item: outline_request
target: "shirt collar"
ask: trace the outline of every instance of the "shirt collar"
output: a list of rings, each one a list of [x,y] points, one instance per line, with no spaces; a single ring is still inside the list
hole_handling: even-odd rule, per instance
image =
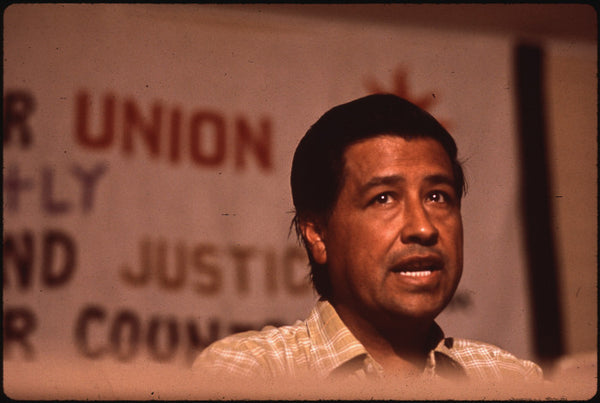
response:
[[[314,356],[316,364],[316,370],[324,376],[328,376],[334,371],[345,369],[351,371],[371,366],[373,372],[381,374],[384,369],[370,355],[366,349],[355,337],[345,325],[331,304],[327,301],[321,299],[316,304],[307,320],[308,335],[311,340],[311,352]],[[424,376],[436,376],[449,377],[464,372],[459,363],[452,358],[453,339],[445,337],[441,328],[434,322],[429,342],[430,350],[424,372]]]
[[[334,370],[344,364],[360,356],[366,356],[368,353],[364,346],[360,343],[345,325],[331,304],[325,300],[319,300],[307,320],[307,326],[309,337],[311,341],[311,352],[315,358],[316,368],[321,374],[326,376]]]
[[[465,368],[454,358],[454,339],[445,337],[440,327],[434,322],[435,329],[432,335],[431,343],[436,343],[434,348],[429,353],[424,373],[427,375],[449,379],[462,378],[466,376]]]

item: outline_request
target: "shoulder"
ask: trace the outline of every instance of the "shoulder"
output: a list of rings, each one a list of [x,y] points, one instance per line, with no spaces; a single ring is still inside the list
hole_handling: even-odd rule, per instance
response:
[[[259,331],[249,331],[231,335],[213,343],[201,352],[194,362],[193,371],[199,374],[218,376],[224,374],[245,377],[265,377],[290,374],[294,368],[294,362],[309,351],[309,341],[306,327],[303,322],[298,321],[294,325],[278,327],[269,326]]]
[[[507,351],[497,346],[487,343],[479,341],[464,339],[454,339],[450,338],[448,343],[451,347],[449,349],[451,356],[462,365],[469,377],[490,379],[507,380],[519,379],[528,381],[531,380],[542,380],[543,376],[542,370],[538,365],[531,361],[519,358]]]

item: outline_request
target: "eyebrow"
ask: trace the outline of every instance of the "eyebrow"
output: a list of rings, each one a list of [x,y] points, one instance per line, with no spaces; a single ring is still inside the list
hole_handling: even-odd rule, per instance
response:
[[[404,177],[400,175],[390,175],[386,176],[377,176],[372,178],[364,184],[359,187],[359,192],[364,193],[377,186],[396,185],[399,183],[402,183],[406,181]],[[424,181],[434,185],[437,184],[446,184],[452,187],[456,186],[453,178],[445,174],[432,174],[424,177]]]
[[[365,193],[372,188],[383,185],[395,185],[402,182],[405,182],[405,178],[399,175],[391,175],[387,176],[381,176],[373,177],[368,181],[364,184],[360,185],[359,190],[360,193]]]
[[[455,187],[455,182],[454,178],[445,174],[432,174],[434,175],[429,175],[424,178],[425,180],[431,184],[446,184],[452,187]]]

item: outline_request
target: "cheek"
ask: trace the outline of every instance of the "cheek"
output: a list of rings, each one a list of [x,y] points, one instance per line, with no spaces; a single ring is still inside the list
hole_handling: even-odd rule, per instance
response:
[[[463,232],[462,221],[460,214],[454,214],[445,216],[439,216],[438,222],[440,231],[444,233],[446,237],[454,243],[462,245],[463,236]]]
[[[462,222],[460,217],[451,221],[448,226],[447,233],[448,238],[451,244],[449,245],[450,249],[448,252],[453,254],[455,258],[457,265],[462,269],[463,253],[463,233]]]
[[[358,274],[360,268],[368,265],[371,259],[373,259],[379,242],[374,230],[363,222],[355,220],[347,219],[342,222],[332,222],[328,229],[328,235],[326,243],[328,263],[335,271]]]
[[[329,264],[338,267],[343,267],[355,260],[361,249],[362,240],[359,234],[353,232],[351,228],[345,226],[336,228],[335,232],[328,234],[330,235],[326,242],[327,255]]]
[[[456,221],[455,226],[455,230],[456,234],[455,236],[456,242],[456,246],[459,254],[462,256],[463,246],[463,232],[462,219],[459,217]]]
[[[389,239],[394,237],[388,228],[384,227],[379,227],[372,222],[368,223],[364,222],[359,222],[341,229],[341,235],[336,243],[339,248],[339,253],[347,256],[347,259],[354,258],[362,261],[376,258],[379,252],[384,246]]]

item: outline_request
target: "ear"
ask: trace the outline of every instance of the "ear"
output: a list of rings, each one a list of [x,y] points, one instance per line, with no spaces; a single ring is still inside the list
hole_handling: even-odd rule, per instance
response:
[[[320,225],[313,221],[303,221],[300,225],[302,233],[308,245],[312,255],[313,259],[319,264],[324,264],[327,262],[327,258],[326,247],[324,241],[324,233]]]

